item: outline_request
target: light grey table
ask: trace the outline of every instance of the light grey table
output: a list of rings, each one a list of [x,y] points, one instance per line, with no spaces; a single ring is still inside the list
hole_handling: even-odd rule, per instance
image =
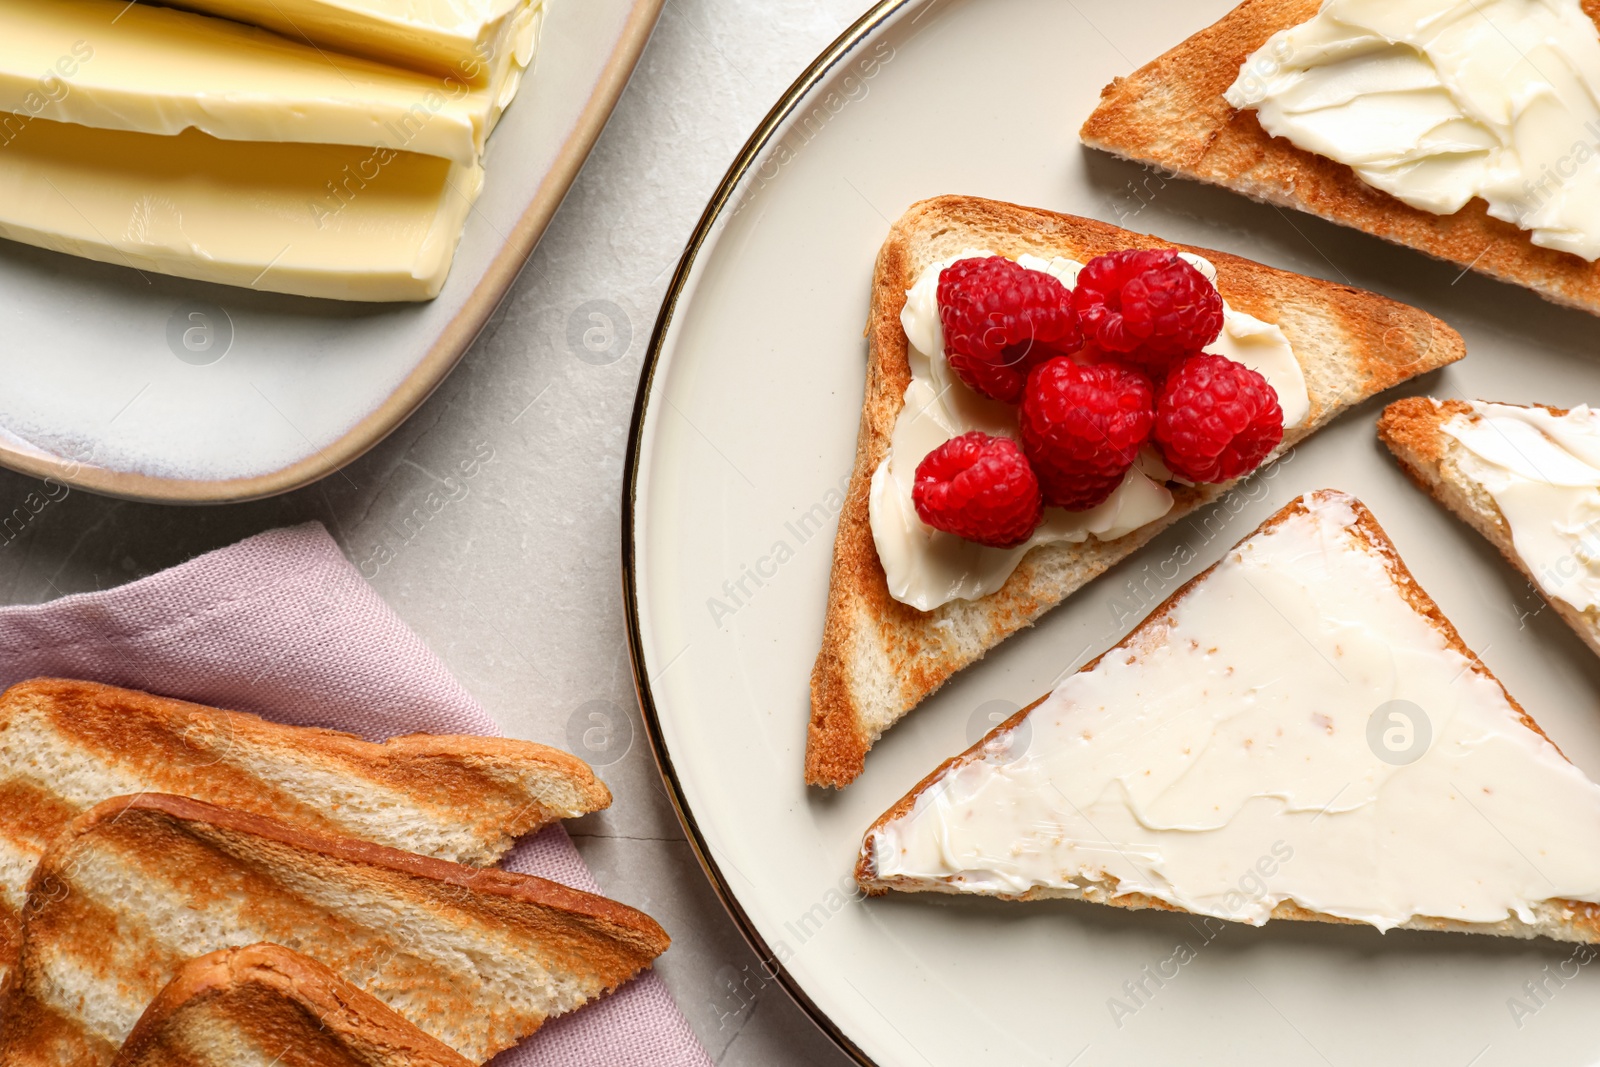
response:
[[[658,776],[637,710],[626,646],[619,569],[621,483],[628,426],[645,347],[673,269],[707,199],[751,129],[808,62],[865,9],[867,0],[668,0],[660,24],[606,131],[521,277],[459,368],[404,428],[348,469],[291,495],[247,505],[191,509],[134,504],[74,492],[42,511],[18,538],[0,541],[0,603],[33,603],[130,581],[260,531],[310,520],[321,521],[384,596],[512,735],[567,747],[586,740],[617,800],[610,810],[572,825],[578,846],[607,893],[653,914],[675,938],[659,970],[714,1060],[725,1065],[842,1065],[848,1062],[776,985],[760,983],[758,963],[719,904],[682,834]],[[591,334],[591,348],[568,344],[574,324],[580,337],[596,300],[620,308],[612,338]],[[0,471],[0,514],[9,513],[38,483]]]

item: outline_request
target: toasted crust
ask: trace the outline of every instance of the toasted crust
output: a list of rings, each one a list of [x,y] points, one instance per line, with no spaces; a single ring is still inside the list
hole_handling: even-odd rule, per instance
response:
[[[1360,501],[1334,490],[1323,490],[1292,501],[1244,539],[1253,539],[1306,509],[1306,499],[1339,498],[1349,503],[1356,514],[1355,539],[1385,563],[1389,577],[1409,605],[1439,632],[1448,646],[1469,660],[1469,670],[1499,688],[1524,725],[1546,739],[1550,739],[1462,639],[1450,620],[1414,579],[1378,521]],[[1542,936],[1571,941],[1600,942],[1600,905],[1580,901],[1552,900],[1535,907],[1536,921],[1529,924],[1515,918],[1492,924],[1463,922],[1419,916],[1401,925],[1406,929],[1478,933],[1527,938]],[[966,751],[944,762],[873,823],[865,836],[854,873],[858,883],[870,895],[881,895],[889,891],[963,893],[947,880],[879,879],[868,842],[883,825],[910,812],[921,794],[932,787],[954,766],[982,758],[984,748],[993,736],[1018,724],[1045,696],[1001,724]],[[1186,909],[1141,893],[1118,893],[1114,878],[1072,890],[1041,889],[1018,895],[994,894],[1006,900],[1076,899],[1134,910],[1152,909],[1188,913]],[[1123,640],[1080,669],[1092,671],[1107,654],[1139,651],[1162,645],[1174,608],[1217,568],[1215,564],[1177,590]],[[1360,921],[1329,915],[1285,901],[1274,908],[1270,918],[1363,926]]]
[[[312,955],[465,1057],[480,1062],[538,1029],[545,1020],[610,991],[646,967],[670,944],[666,933],[648,916],[624,905],[535,877],[453,864],[360,841],[319,836],[280,822],[179,797],[150,794],[108,800],[76,819],[47,849],[30,882],[18,960],[0,997],[0,1062],[12,1067],[108,1065],[144,1009],[187,958],[264,939]]]
[[[521,837],[554,821],[608,807],[611,794],[582,760],[544,745],[487,736],[409,735],[376,745],[344,732],[273,724],[257,717],[89,682],[42,678],[13,685],[0,698],[0,851],[0,979],[14,958],[17,915],[28,875],[45,847],[74,816],[106,798],[142,790],[182,795],[296,823],[316,833],[355,837],[476,866],[494,863]]]
[[[1477,419],[1470,405],[1460,400],[1436,400],[1429,398],[1407,398],[1389,405],[1378,421],[1378,435],[1413,482],[1490,542],[1529,581],[1531,588],[1542,590],[1541,584],[1516,549],[1508,522],[1485,487],[1464,472],[1460,464],[1465,448],[1442,427],[1457,415]],[[1595,653],[1600,656],[1600,610],[1579,610],[1559,597],[1544,595],[1547,602]],[[1566,415],[1569,409],[1536,405],[1557,416]]]
[[[1488,216],[1485,202],[1476,198],[1453,215],[1440,216],[1410,206],[1362,181],[1351,168],[1268,135],[1252,110],[1236,110],[1221,96],[1237,78],[1244,61],[1274,33],[1309,20],[1319,10],[1318,0],[1246,0],[1221,20],[1103,90],[1101,102],[1079,131],[1085,145],[1238,192],[1259,201],[1303,211],[1534,291],[1554,302],[1600,315],[1600,262],[1590,263],[1579,256],[1533,245],[1528,232]],[[1584,0],[1590,18],[1600,18],[1600,0]]]
[[[212,953],[186,962],[146,1010],[114,1060],[113,1067],[234,1067],[243,1048],[280,1067],[469,1067],[471,1062],[426,1034],[384,1005],[312,959],[277,945],[262,944]]]
[[[868,328],[869,362],[855,464],[839,523],[822,645],[811,678],[812,707],[805,766],[807,783],[842,788],[860,774],[867,750],[881,733],[961,669],[1190,512],[1222,496],[1233,484],[1177,489],[1175,507],[1166,517],[1116,541],[1042,546],[1029,552],[1003,589],[975,601],[956,601],[926,613],[893,600],[872,538],[867,507],[871,476],[885,455],[911,374],[907,339],[899,321],[907,290],[926,265],[973,246],[1014,257],[1026,252],[1085,260],[1116,249],[1176,247],[1204,255],[1217,267],[1219,289],[1232,306],[1282,327],[1302,365],[1313,405],[1306,424],[1286,433],[1279,456],[1354,403],[1464,356],[1464,344],[1454,330],[1426,313],[1371,293],[1275,269],[1230,254],[1171,243],[1088,219],[970,197],[948,196],[916,203],[894,226],[877,259]]]

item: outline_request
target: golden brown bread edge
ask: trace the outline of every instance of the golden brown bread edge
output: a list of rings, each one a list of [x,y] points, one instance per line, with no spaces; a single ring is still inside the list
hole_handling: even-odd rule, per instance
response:
[[[381,1002],[343,979],[315,960],[281,946],[266,943],[222,950],[188,961],[148,1007],[118,1053],[111,1067],[233,1067],[202,1055],[189,1040],[190,1032],[207,1026],[207,1017],[222,1017],[249,1036],[277,1067],[470,1067],[472,1062],[416,1027]]]
[[[1293,500],[1239,543],[1243,543],[1306,511],[1305,499],[1332,493],[1349,500],[1356,515],[1355,538],[1384,561],[1390,577],[1410,606],[1440,633],[1450,648],[1469,660],[1470,670],[1497,687],[1525,726],[1550,742],[1549,737],[1465,642],[1447,617],[1411,574],[1393,543],[1367,507],[1357,499],[1333,490],[1322,490]],[[910,812],[920,794],[935,785],[955,765],[983,758],[985,746],[998,734],[1016,726],[1050,694],[1046,694],[998,726],[969,749],[943,762],[875,821],[864,836],[854,875],[865,894],[881,897],[891,890],[953,892],[922,883],[899,884],[877,879],[868,842],[885,824]],[[1206,579],[1220,564],[1214,564],[1179,588],[1122,640],[1082,667],[1079,673],[1093,670],[1106,655],[1125,650],[1135,652],[1161,645],[1173,611],[1197,584]],[[1524,937],[1537,936],[1530,927],[1513,918],[1499,924],[1477,924],[1432,917],[1415,917],[1399,928],[1445,932],[1485,933]],[[1551,910],[1569,912],[1562,920],[1572,935],[1568,940],[1600,941],[1600,904],[1567,900],[1548,901]],[[1115,894],[1114,885],[1101,894],[1081,897],[1094,903],[1134,910],[1158,910],[1188,914],[1189,910],[1142,893]],[[1360,921],[1306,909],[1286,900],[1273,909],[1270,918],[1364,926]],[[1019,901],[1045,899],[1056,894],[1034,891],[1018,895],[996,894],[1001,899]]]
[[[1476,198],[1453,215],[1441,216],[1415,208],[1363,182],[1351,168],[1268,135],[1252,110],[1235,110],[1221,95],[1236,79],[1246,59],[1275,33],[1308,20],[1319,10],[1319,0],[1246,0],[1222,19],[1126,77],[1117,78],[1103,89],[1100,103],[1081,127],[1080,139],[1090,147],[1238,192],[1258,201],[1303,211],[1534,291],[1553,302],[1600,315],[1600,262],[1590,263],[1579,256],[1534,245],[1526,231],[1488,215],[1485,202]],[[1582,0],[1585,13],[1600,22],[1600,0]]]
[[[516,839],[558,820],[561,816],[531,801],[519,787],[492,772],[529,767],[563,776],[580,796],[584,813],[608,808],[613,797],[586,762],[561,750],[532,742],[479,735],[407,734],[377,744],[338,730],[274,723],[256,716],[94,682],[36,677],[0,692],[0,738],[18,712],[41,712],[59,736],[87,755],[130,768],[155,791],[188,795],[217,804],[292,819],[312,829],[339,835],[341,831],[328,812],[225,763],[213,750],[219,742],[226,750],[257,745],[326,760],[358,777],[406,794],[420,804],[456,813],[464,837],[496,843],[466,862],[486,864],[497,861]],[[46,837],[67,820],[43,810],[31,818],[57,820],[34,828]],[[16,811],[20,800],[0,794],[0,820]]]
[[[811,676],[811,708],[805,762],[807,784],[843,788],[861,774],[866,754],[878,735],[862,728],[860,710],[850,688],[856,642],[880,640],[909,697],[896,719],[908,712],[957,672],[981,656],[962,657],[946,647],[939,630],[940,622],[963,608],[961,602],[925,613],[892,599],[873,540],[868,516],[869,481],[884,456],[910,380],[909,345],[899,320],[912,277],[913,250],[919,240],[954,229],[982,232],[992,251],[1014,257],[1024,252],[1067,255],[1080,260],[1123,248],[1177,248],[1201,254],[1217,267],[1219,289],[1231,306],[1281,326],[1298,353],[1329,344],[1297,333],[1297,321],[1330,317],[1337,322],[1338,344],[1361,388],[1355,395],[1313,395],[1307,424],[1286,433],[1282,449],[1290,449],[1348,405],[1462,358],[1466,351],[1458,333],[1423,311],[1366,291],[1273,268],[1228,253],[1171,242],[1090,219],[967,196],[943,196],[916,203],[894,224],[876,260],[867,333],[869,348],[866,385],[854,465],[836,537],[822,642]],[[1002,589],[979,600],[992,632],[984,651],[1035,621],[1062,599],[1036,588],[1034,572],[1041,548],[1029,553]],[[1079,547],[1092,577],[1139,548],[1167,526],[1224,494],[1233,483],[1176,489],[1174,509],[1164,518],[1109,544],[1095,541]]]
[[[266,858],[261,864],[228,856],[216,867],[194,859],[164,878],[176,877],[189,897],[207,904],[225,901],[242,887],[259,895],[244,912],[296,927],[283,933],[301,936],[300,910],[335,915],[337,907],[320,903],[315,893],[258,876],[256,868],[295,862],[343,872],[342,880],[369,879],[375,892],[428,901],[432,908],[464,913],[488,925],[514,925],[530,938],[548,942],[550,957],[593,978],[600,993],[611,991],[650,966],[670,945],[670,937],[650,916],[613,900],[530,875],[460,865],[353,839],[322,836],[286,823],[177,796],[144,794],[108,799],[77,818],[55,840],[35,868],[24,908],[19,960],[0,987],[0,1063],[109,1063],[115,1054],[77,1018],[68,1019],[40,1000],[30,969],[35,962],[47,962],[65,940],[82,959],[80,971],[98,981],[111,974],[157,982],[152,998],[182,963],[165,959],[172,950],[158,942],[119,943],[114,930],[84,931],[75,916],[108,912],[93,893],[81,892],[74,879],[82,870],[94,871],[93,848],[152,848],[151,841],[192,839],[201,851],[224,856],[210,838],[241,839]],[[517,1026],[515,1037],[490,1048],[484,1059],[542,1027],[544,1018],[527,1027],[510,1017],[525,1008],[507,1004],[500,1030]],[[162,855],[139,854],[137,863],[152,870],[161,868]],[[461,994],[440,988],[425,990],[437,999]],[[87,838],[87,864],[75,851]],[[487,1018],[498,1006],[480,1005]],[[352,921],[340,913],[340,927]]]
[[[1581,610],[1559,598],[1545,594],[1539,581],[1516,550],[1508,522],[1490,494],[1459,469],[1452,454],[1464,447],[1443,431],[1444,424],[1456,416],[1476,417],[1466,401],[1417,397],[1401,399],[1389,405],[1378,420],[1377,434],[1412,482],[1492,544],[1593,652],[1600,656],[1600,612]],[[1546,405],[1533,405],[1559,417],[1570,410]]]

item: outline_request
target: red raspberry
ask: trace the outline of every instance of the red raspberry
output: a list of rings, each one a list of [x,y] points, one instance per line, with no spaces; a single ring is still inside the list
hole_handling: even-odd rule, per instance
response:
[[[1171,250],[1124,250],[1096,257],[1082,268],[1072,300],[1087,342],[1107,352],[1122,353],[1125,360],[1143,365],[1158,375],[1177,357],[1199,351],[1216,340],[1223,326],[1223,302],[1217,290],[1205,276]]]
[[[1230,480],[1254,470],[1283,438],[1283,417],[1276,391],[1260,373],[1222,356],[1198,353],[1177,364],[1169,375],[1157,402],[1154,437],[1170,470],[1189,481],[1213,483]]]
[[[1001,256],[961,259],[940,273],[937,297],[945,338],[945,355],[961,380],[978,392],[995,399],[1014,403],[1018,400],[1030,369],[1044,360],[1079,349],[1081,337],[1070,291],[1054,276],[1025,268]]]
[[[1042,500],[1038,481],[1016,441],[975,431],[952,438],[926,456],[916,469],[912,496],[917,513],[926,524],[976,543],[999,548],[1013,547],[1027,541],[1042,519]]]
[[[1143,373],[1110,363],[1083,365],[1061,356],[1039,366],[1030,374],[1019,412],[1019,425],[1025,453],[1034,466],[1047,504],[1074,510],[1087,510],[1105,501],[1120,483],[1150,433],[1155,416],[1152,385]]]

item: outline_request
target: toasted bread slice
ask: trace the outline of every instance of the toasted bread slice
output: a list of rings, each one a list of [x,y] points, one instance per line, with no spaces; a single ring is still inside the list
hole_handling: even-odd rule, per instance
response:
[[[0,999],[0,1063],[10,1067],[89,1067],[110,1063],[145,1009],[188,958],[268,940],[316,959],[469,1060],[482,1062],[536,1030],[549,1018],[570,1012],[634,976],[666,949],[670,941],[659,925],[635,909],[538,878],[492,869],[469,868],[364,842],[318,836],[279,822],[182,798],[152,794],[103,802],[70,824],[47,850],[30,882],[18,959]]]
[[[335,731],[277,725],[259,718],[88,682],[38,679],[13,686],[0,695],[0,882],[0,980],[14,956],[13,941],[28,878],[44,848],[73,816],[110,797],[148,791],[180,795],[291,821],[325,835],[354,837],[454,862],[485,866],[496,862],[519,837],[560,819],[607,807],[611,795],[583,760],[541,745],[499,738],[415,735],[375,744]]]
[[[1169,515],[1117,540],[1036,546],[999,591],[972,601],[957,600],[926,613],[891,598],[869,524],[870,478],[886,454],[910,377],[908,342],[900,321],[906,292],[929,264],[975,247],[1014,258],[1025,253],[1085,260],[1116,249],[1176,247],[1206,256],[1217,268],[1219,290],[1232,307],[1281,327],[1302,367],[1312,403],[1306,423],[1287,432],[1272,461],[1349,407],[1397,384],[1460,359],[1465,351],[1459,334],[1429,314],[1370,293],[1275,269],[1225,253],[1179,245],[1087,219],[969,197],[948,196],[917,203],[895,224],[877,259],[868,329],[870,348],[866,387],[854,469],[837,533],[823,639],[811,678],[812,709],[804,774],[809,784],[843,787],[860,775],[866,752],[882,733],[960,670],[1186,515],[1223,495],[1234,483],[1174,488],[1175,504]]]
[[[276,1067],[470,1067],[471,1062],[421,1031],[374,998],[342,979],[313,959],[273,944],[260,944],[244,948],[224,950],[186,962],[146,1010],[115,1059],[113,1067],[236,1067],[243,1064],[272,1064]]]
[[[1600,837],[1600,788],[1570,764],[1477,657],[1411,575],[1369,510],[1347,494],[1324,490],[1293,501],[1237,546],[1226,559],[1183,586],[1132,633],[1057,689],[933,772],[875,823],[865,838],[855,875],[865,890],[978,894],[1017,900],[1065,898],[1134,909],[1155,908],[1251,922],[1288,919],[1592,942],[1600,939],[1600,904],[1544,895],[1573,870],[1567,859],[1595,866],[1587,836]],[[1406,875],[1442,866],[1461,876],[1439,882],[1468,903],[1379,921],[1364,893],[1413,888]],[[1474,884],[1512,875],[1541,894],[1524,909],[1483,918]],[[1400,703],[1412,717],[1392,759],[1380,754],[1372,721]],[[937,837],[941,843],[947,872],[933,869],[920,845]],[[1528,825],[1505,815],[1542,808],[1546,822]],[[1333,913],[1307,904],[1319,894],[1343,901]],[[1160,683],[1175,668],[1183,681],[1175,694]],[[1192,846],[1199,830],[1213,834],[1206,844],[1238,855]],[[1481,779],[1480,751],[1502,775]],[[991,849],[980,836],[994,826],[1002,833]],[[1523,808],[1495,808],[1497,791]],[[1501,832],[1537,837],[1519,845]],[[1373,619],[1350,614],[1371,603]]]
[[[1126,77],[1116,79],[1102,91],[1102,100],[1081,128],[1080,137],[1090,147],[1187,177],[1227,188],[1259,201],[1303,211],[1534,291],[1554,302],[1600,315],[1600,262],[1590,263],[1579,256],[1534,245],[1527,232],[1488,215],[1484,201],[1475,199],[1452,215],[1440,216],[1408,205],[1362,181],[1351,168],[1266,134],[1253,110],[1236,110],[1224,98],[1246,59],[1275,33],[1309,20],[1319,10],[1319,0],[1246,0],[1222,19]],[[1600,18],[1600,0],[1584,0],[1590,18]]]
[[[1478,418],[1469,404],[1459,400],[1436,400],[1429,398],[1406,398],[1388,406],[1378,422],[1378,435],[1413,481],[1438,502],[1487,539],[1540,592],[1555,611],[1596,653],[1600,655],[1600,612],[1593,608],[1581,610],[1549,592],[1514,546],[1510,525],[1486,488],[1462,468],[1461,461],[1466,447],[1442,428],[1455,417]],[[1568,410],[1538,405],[1555,416],[1567,415]]]

